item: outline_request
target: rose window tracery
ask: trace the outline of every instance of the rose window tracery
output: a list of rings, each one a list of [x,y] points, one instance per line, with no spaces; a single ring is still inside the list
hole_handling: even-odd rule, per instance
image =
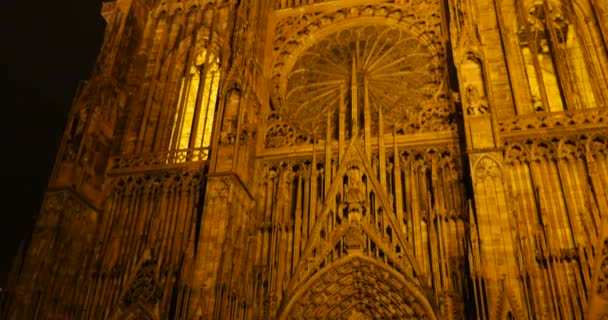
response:
[[[339,113],[344,115],[344,128],[338,128],[349,132],[350,136],[361,133],[367,120],[376,136],[378,118],[381,114],[386,124],[385,131],[392,130],[393,126],[418,128],[433,121],[420,118],[427,116],[436,117],[437,113],[429,110],[437,110],[441,113],[449,113],[443,93],[443,67],[431,49],[414,34],[402,28],[380,25],[367,25],[342,30],[329,35],[320,40],[300,54],[291,71],[279,87],[278,98],[275,98],[282,120],[297,128],[307,135],[324,134],[328,123],[336,123],[334,129],[338,124]]]

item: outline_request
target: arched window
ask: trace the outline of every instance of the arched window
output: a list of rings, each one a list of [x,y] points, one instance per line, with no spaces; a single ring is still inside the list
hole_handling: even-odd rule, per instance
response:
[[[196,149],[208,149],[211,142],[211,135],[218,92],[220,77],[219,59],[208,51],[204,51],[196,57],[194,65],[190,69],[188,74],[182,79],[180,93],[177,106],[171,138],[171,147],[173,150]],[[209,153],[205,152],[203,158],[207,158]]]
[[[581,37],[581,30],[577,30],[576,18],[559,0],[541,2],[524,1],[520,7],[520,16],[519,42],[528,80],[534,111],[554,112],[569,109],[581,109],[598,107],[594,90],[598,91],[593,84],[588,62],[589,57]]]

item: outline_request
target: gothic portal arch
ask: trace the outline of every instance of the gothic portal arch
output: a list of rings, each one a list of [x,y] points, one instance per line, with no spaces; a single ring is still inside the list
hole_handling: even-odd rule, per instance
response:
[[[277,319],[281,320],[302,319],[351,319],[354,315],[358,315],[360,319],[424,319],[432,320],[436,319],[435,312],[429,301],[419,289],[400,274],[363,255],[352,255],[344,258],[317,274],[299,288],[292,296],[288,297]]]
[[[261,160],[264,179],[259,197],[265,223],[278,225],[284,240],[277,244],[279,274],[275,284],[271,283],[269,310],[280,319],[435,319],[435,314],[445,314],[447,304],[434,297],[433,306],[425,296],[427,292],[450,292],[465,280],[454,277],[439,280],[430,276],[440,270],[449,275],[453,266],[463,264],[464,241],[449,243],[444,238],[462,239],[464,235],[463,192],[460,182],[459,152],[456,108],[448,93],[446,50],[441,41],[442,27],[440,8],[409,7],[383,3],[376,5],[357,6],[278,21],[276,27],[269,110],[265,116],[265,132]]]
[[[606,0],[241,0],[105,0],[101,10],[108,27],[90,79],[78,89],[39,219],[16,262],[6,292],[0,293],[0,319],[262,319],[446,319],[523,320],[529,314],[548,320],[577,314],[596,319],[594,304],[608,302],[608,242],[604,242],[608,216],[608,8]]]

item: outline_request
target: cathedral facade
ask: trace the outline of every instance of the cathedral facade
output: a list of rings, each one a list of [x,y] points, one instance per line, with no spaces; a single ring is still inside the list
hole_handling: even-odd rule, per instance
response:
[[[608,1],[596,0],[117,0],[103,3],[102,14],[108,24],[103,45],[90,79],[78,89],[38,220],[23,253],[18,257],[0,308],[1,319],[489,319],[608,319]]]

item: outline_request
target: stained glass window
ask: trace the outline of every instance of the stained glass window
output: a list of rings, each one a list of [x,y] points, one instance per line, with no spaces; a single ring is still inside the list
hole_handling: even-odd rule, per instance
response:
[[[171,145],[174,150],[205,148],[209,147],[211,142],[211,135],[220,78],[220,74],[219,61],[212,53],[204,51],[196,57],[195,64],[191,67],[187,76],[182,79],[181,83],[180,94],[171,139]]]

